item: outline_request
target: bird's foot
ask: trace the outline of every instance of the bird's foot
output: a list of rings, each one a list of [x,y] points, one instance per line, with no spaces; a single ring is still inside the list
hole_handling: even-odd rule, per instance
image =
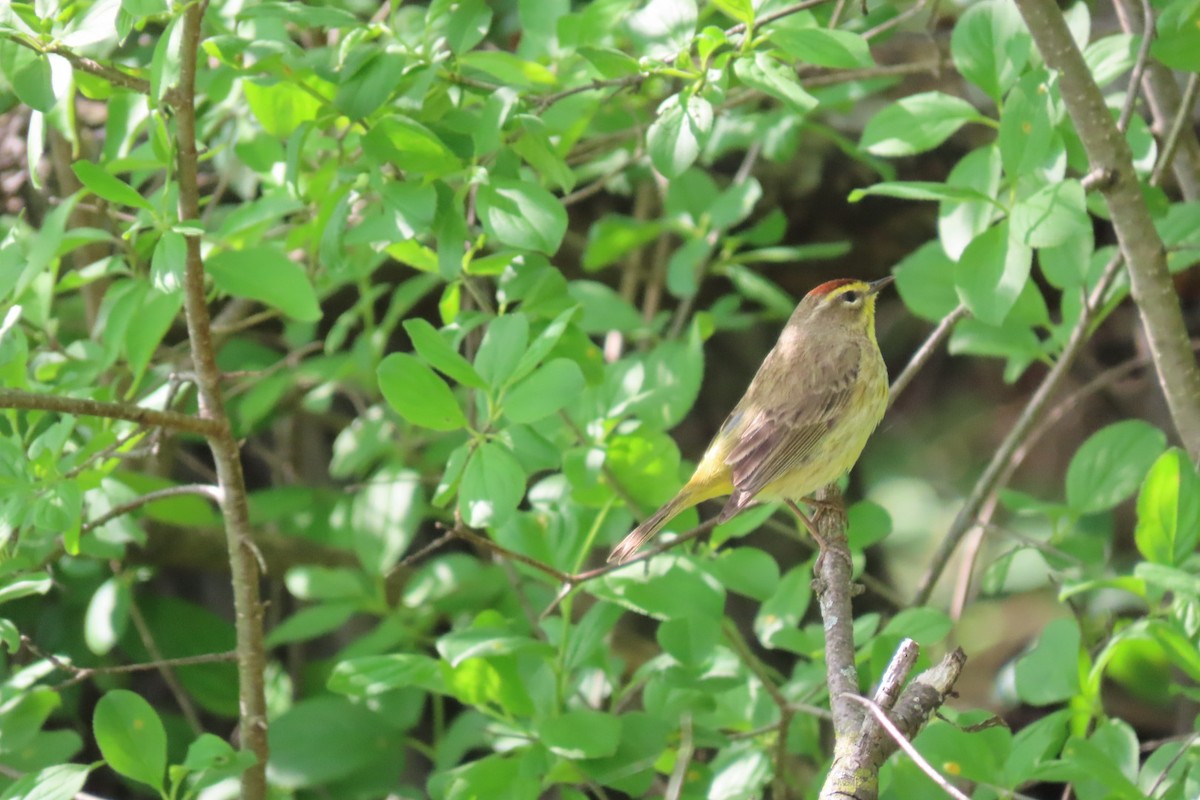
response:
[[[848,549],[844,546],[834,546],[821,534],[812,520],[796,503],[790,500],[785,500],[787,504],[806,528],[818,547],[818,557],[814,567],[814,572],[820,575],[826,553],[832,551],[847,564],[849,571],[853,573],[853,564]],[[845,525],[845,512],[842,504],[823,501],[815,501],[807,497],[803,502],[817,507],[818,514],[834,513],[841,516],[844,529]]]

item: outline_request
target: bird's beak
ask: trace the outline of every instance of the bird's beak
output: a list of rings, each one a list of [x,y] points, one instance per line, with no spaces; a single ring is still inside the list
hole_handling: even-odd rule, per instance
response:
[[[868,284],[870,295],[874,295],[891,284],[894,280],[893,276],[890,275]]]

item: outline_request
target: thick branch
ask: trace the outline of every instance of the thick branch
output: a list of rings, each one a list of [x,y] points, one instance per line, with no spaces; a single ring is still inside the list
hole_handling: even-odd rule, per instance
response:
[[[1,390],[0,395],[0,409],[40,410],[82,416],[89,416],[128,421],[142,425],[160,427],[175,431],[192,433],[204,436],[214,435],[219,428],[211,420],[171,411],[165,411],[124,403],[114,403],[13,390]]]
[[[858,675],[855,663],[855,650],[853,636],[853,616],[851,600],[854,589],[852,577],[852,562],[846,532],[845,516],[840,514],[818,511],[814,523],[825,542],[824,551],[816,563],[814,580],[824,630],[826,671],[836,740],[852,737],[862,723],[863,711],[849,697],[858,693]],[[833,486],[824,489],[819,500],[829,503],[841,503],[840,492]]]
[[[1015,0],[1046,64],[1059,72],[1063,102],[1076,127],[1092,168],[1111,174],[1114,179],[1102,189],[1130,276],[1132,296],[1137,304],[1160,383],[1178,434],[1193,461],[1200,461],[1200,369],[1192,356],[1178,298],[1168,272],[1165,250],[1142,196],[1128,145],[1116,125],[1054,0]]]
[[[217,425],[217,432],[209,438],[220,489],[219,502],[224,520],[233,589],[238,660],[240,724],[242,747],[254,754],[258,762],[242,775],[242,797],[248,800],[264,800],[267,794],[266,765],[268,756],[267,717],[264,686],[265,656],[257,555],[252,544],[246,488],[238,447],[225,410],[206,299],[204,271],[198,236],[186,236],[184,307],[199,399],[200,415]],[[181,69],[177,102],[179,209],[181,220],[200,219],[195,83],[205,3],[193,2],[184,11],[181,51]]]

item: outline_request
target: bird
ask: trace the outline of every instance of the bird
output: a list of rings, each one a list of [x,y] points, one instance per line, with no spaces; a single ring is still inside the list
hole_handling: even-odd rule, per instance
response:
[[[716,521],[724,522],[755,503],[783,501],[797,514],[824,551],[824,542],[796,501],[814,504],[811,494],[849,473],[887,409],[889,387],[887,370],[875,336],[875,306],[878,293],[894,280],[891,276],[872,282],[843,278],[821,283],[801,299],[743,396],[709,444],[691,477],[678,493],[625,537],[607,559],[616,565],[626,561],[678,514],[704,501],[729,495]]]

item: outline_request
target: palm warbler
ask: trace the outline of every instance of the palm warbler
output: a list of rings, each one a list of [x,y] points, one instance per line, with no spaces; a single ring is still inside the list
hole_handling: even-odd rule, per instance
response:
[[[722,523],[757,501],[786,501],[815,536],[816,530],[795,503],[846,474],[857,461],[869,437],[884,416],[888,398],[888,376],[874,333],[876,294],[893,280],[888,277],[871,283],[850,279],[833,280],[817,286],[802,299],[741,399],[707,449],[691,478],[671,500],[631,532],[611,553],[609,562],[624,562],[679,513],[705,500],[730,495],[717,520]]]

